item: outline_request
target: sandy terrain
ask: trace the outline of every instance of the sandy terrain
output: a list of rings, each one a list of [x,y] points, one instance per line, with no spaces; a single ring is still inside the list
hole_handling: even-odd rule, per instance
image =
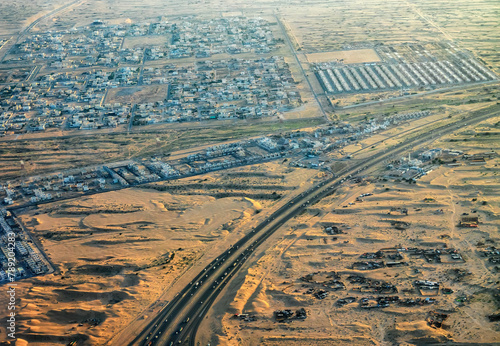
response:
[[[117,102],[123,104],[145,103],[152,102],[163,101],[167,98],[168,85],[165,84],[161,85],[155,85],[135,87],[127,87],[111,89],[108,93],[106,100],[107,103],[113,103]]]
[[[7,179],[40,174],[46,172],[91,165],[101,165],[107,162],[114,162],[134,157],[147,157],[152,155],[170,153],[174,154],[178,150],[226,141],[230,139],[238,139],[320,125],[325,119],[317,117],[313,119],[299,119],[285,122],[278,119],[250,120],[242,122],[231,120],[227,121],[180,124],[173,126],[146,126],[136,132],[122,133],[107,130],[94,132],[89,131],[81,133],[77,136],[68,136],[64,133],[58,132],[49,137],[47,133],[43,136],[34,140],[29,135],[16,137],[10,140],[0,141],[0,149],[2,156],[0,163],[0,176]],[[21,170],[20,159],[26,162],[25,169]]]
[[[338,60],[342,60],[344,64],[354,64],[361,63],[376,62],[381,61],[375,50],[371,49],[359,49],[357,50],[336,51],[332,52],[316,53],[307,54],[308,61],[312,63],[330,62]]]
[[[39,0],[33,1],[22,1],[4,2],[0,3],[0,35],[10,35],[18,32],[23,28],[41,16],[71,1],[59,0],[55,1]]]
[[[422,90],[410,95],[400,97],[400,91],[392,91],[357,94],[352,94],[336,95],[330,99],[332,103],[339,107],[361,105],[355,108],[338,109],[336,112],[341,118],[353,120],[353,116],[360,112],[385,112],[389,113],[407,111],[413,111],[423,109],[433,109],[437,110],[452,109],[466,109],[470,107],[475,107],[484,103],[489,103],[493,104],[499,82],[495,82],[490,85],[482,86],[471,86],[458,90],[445,90],[437,92],[426,92]],[[383,103],[363,105],[365,102],[384,100]]]
[[[180,191],[160,192],[153,189],[129,189],[97,195],[79,200],[54,203],[20,215],[23,222],[40,240],[48,256],[57,268],[56,273],[19,282],[18,291],[20,302],[18,330],[21,338],[29,341],[31,345],[43,345],[66,344],[73,340],[80,340],[87,345],[103,344],[139,316],[149,316],[176,293],[176,284],[182,274],[205,263],[249,229],[249,223],[254,223],[291,196],[310,186],[318,173],[312,170],[291,169],[273,162],[185,180]],[[269,197],[273,190],[283,197],[277,199]],[[220,197],[220,192],[231,193],[232,197]],[[198,184],[208,184],[206,189],[198,188]],[[147,308],[162,296],[157,305]],[[225,188],[229,183],[234,187]]]
[[[381,42],[393,44],[418,40],[425,41],[434,41],[440,38],[440,32],[428,24],[416,13],[411,11],[406,3],[398,1],[374,1],[368,2],[359,0],[349,1],[349,7],[341,2],[319,1],[313,6],[304,6],[299,2],[295,2],[282,10],[285,19],[298,41],[299,47],[309,53],[345,49],[362,48]]]
[[[337,193],[315,205],[290,222],[268,240],[269,248],[256,252],[252,265],[233,280],[200,331],[201,340],[226,345],[363,345],[426,344],[434,342],[492,343],[500,341],[500,325],[489,322],[486,316],[500,311],[498,269],[479,254],[488,246],[500,247],[500,201],[498,157],[481,166],[437,167],[414,185],[382,179],[380,170],[360,183],[347,182]],[[129,326],[139,316],[151,316],[185,284],[196,271],[286,199],[310,186],[318,177],[316,171],[287,168],[275,162],[197,177],[183,183],[187,186],[164,192],[151,188],[123,190],[45,206],[18,216],[40,240],[51,261],[58,267],[57,273],[19,282],[19,333],[31,345],[64,345],[75,339],[87,345],[101,345]],[[84,0],[77,6],[39,23],[32,31],[58,30],[87,25],[97,18],[111,24],[164,20],[192,13],[203,17],[240,15],[272,17],[273,11],[280,15],[304,63],[318,59],[367,59],[373,45],[412,42],[436,42],[451,39],[460,47],[469,49],[489,67],[499,72],[498,2],[485,0],[473,1],[370,1],[354,0],[349,2],[282,0],[222,0],[180,1]],[[0,174],[4,180],[73,167],[165,153],[204,144],[315,125],[308,119],[320,116],[318,108],[291,53],[284,48],[275,54],[285,55],[306,105],[281,116],[280,121],[228,122],[217,126],[194,124],[140,129],[144,133],[87,133],[81,137],[63,137],[63,131],[21,136],[0,143]],[[335,116],[343,120],[360,120],[375,113],[390,114],[427,108],[440,112],[439,116],[465,116],[471,108],[498,102],[498,86],[490,86],[349,110],[335,110]],[[346,279],[353,274],[394,283],[401,298],[424,297],[412,287],[413,280],[433,280],[454,291],[451,295],[438,294],[436,305],[410,307],[393,306],[367,311],[358,307],[360,297],[369,295],[351,291],[355,286]],[[393,246],[434,248],[445,245],[459,249],[466,263],[433,263],[402,253],[408,266],[362,271],[351,268],[361,254]],[[22,0],[0,2],[0,38],[13,38],[0,52],[6,51],[22,28],[67,1]],[[432,146],[462,150],[472,153],[500,149],[498,118],[437,141]],[[338,273],[347,290],[331,291],[322,301],[305,292],[314,285],[299,280],[314,271],[325,277],[333,271]],[[304,307],[309,318],[278,324],[273,317],[273,310],[289,308],[295,310]],[[449,315],[442,330],[429,327],[425,320],[430,310],[446,311]],[[341,106],[396,95],[388,93],[330,100]],[[132,96],[141,100],[157,89],[145,89],[132,95],[112,90],[108,100],[125,102]],[[456,227],[463,213],[480,215],[481,224],[476,230]],[[370,154],[369,146],[388,137],[384,135],[345,149],[347,153]],[[325,234],[324,223],[335,223],[346,233],[334,236]],[[353,295],[358,301],[341,307],[334,306],[337,299]],[[248,322],[233,318],[233,313],[252,313],[257,320]],[[406,230],[396,230],[389,220],[410,222]],[[144,38],[126,38],[124,47],[134,47]],[[402,206],[409,209],[408,217],[390,209]],[[355,203],[356,197],[368,191],[374,195]],[[11,82],[13,73],[2,73],[0,78]],[[322,91],[316,79],[310,74],[315,90]],[[147,44],[156,44],[163,39],[149,37]],[[269,196],[273,191],[283,196],[276,201]],[[307,119],[300,122],[282,122],[281,119]],[[262,184],[275,190],[251,188]],[[0,295],[0,304],[5,307],[6,295]],[[228,189],[235,181],[243,187]],[[153,96],[162,99],[163,89]],[[19,160],[27,162],[22,172]],[[232,197],[220,197],[229,191]]]
[[[500,242],[500,229],[497,222],[500,217],[499,157],[487,161],[485,166],[462,165],[458,167],[440,166],[413,185],[377,178],[385,173],[382,169],[360,183],[347,183],[336,194],[321,201],[287,224],[269,240],[270,247],[256,252],[251,266],[227,288],[226,296],[215,305],[214,313],[206,321],[200,340],[232,345],[301,345],[305,344],[332,345],[362,345],[427,344],[434,342],[495,343],[500,337],[500,325],[490,322],[486,316],[500,311],[498,296],[498,269],[480,254],[489,246],[497,246]],[[394,247],[438,248],[445,245],[459,250],[466,262],[454,262],[443,258],[443,263],[428,263],[423,258],[402,252],[403,259],[409,266],[356,271],[351,265],[364,253]],[[383,280],[397,286],[400,299],[434,297],[437,301],[435,305],[408,307],[393,305],[385,309],[364,310],[359,307],[359,298],[378,295],[352,291],[357,286],[348,281],[348,275],[360,275],[370,279]],[[438,142],[434,146],[477,152],[483,152],[491,147],[498,152],[500,142],[480,144],[484,133],[494,136],[498,123],[498,118],[477,126],[474,135],[469,129]],[[326,288],[328,296],[321,301],[306,291],[310,288],[325,288],[320,285],[306,283],[299,278],[314,272],[325,273],[337,272],[347,289],[337,291]],[[423,295],[413,285],[414,280],[431,280],[453,290],[453,294]],[[285,323],[276,322],[272,312],[278,309],[290,309],[294,311],[303,307],[309,315],[305,321],[295,320]],[[441,329],[432,328],[424,321],[431,310],[446,312],[449,316]],[[461,228],[458,223],[463,213],[479,216],[481,223],[477,229]],[[327,235],[324,230],[324,224],[335,224],[345,232],[336,236]],[[340,307],[335,306],[336,300],[349,296],[358,298],[356,302]],[[405,230],[398,230],[391,226],[390,220],[404,221],[410,224]],[[256,321],[243,321],[232,316],[238,313],[247,313],[255,316]],[[361,193],[374,193],[360,202],[354,201]],[[390,208],[404,207],[408,209],[408,216]],[[464,142],[456,140],[467,133],[469,140]]]
[[[500,31],[494,23],[498,23],[495,13],[499,10],[500,6],[497,2],[490,2],[486,0],[480,0],[472,2],[466,1],[456,1],[448,3],[438,2],[431,0],[424,0],[418,2],[417,10],[431,23],[437,26],[448,36],[461,46],[470,49],[487,63],[487,66],[499,73],[500,49],[498,45],[493,43],[499,39]]]
[[[124,49],[132,49],[140,47],[156,46],[160,46],[164,45],[172,39],[168,35],[162,36],[156,35],[154,36],[129,37],[125,38],[123,46]]]

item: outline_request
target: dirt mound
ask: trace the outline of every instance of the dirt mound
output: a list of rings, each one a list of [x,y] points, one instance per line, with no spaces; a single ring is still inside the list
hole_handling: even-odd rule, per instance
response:
[[[83,261],[88,262],[100,262],[112,259],[115,257],[113,256],[107,256],[103,258],[87,258],[81,257],[77,259]]]
[[[404,343],[410,343],[416,345],[426,345],[451,341],[438,331],[438,330],[430,328],[425,321],[421,321],[417,322],[404,322],[396,324],[395,328],[388,330],[384,339],[389,342]]]
[[[283,302],[284,306],[291,307],[289,306],[296,307],[308,306],[310,304],[306,304],[306,302],[302,302],[297,299],[293,296],[282,292],[283,291],[273,290],[267,290],[266,292],[268,297],[269,296],[276,300]]]
[[[98,265],[88,264],[90,265],[85,265],[77,267],[71,270],[72,274],[83,275],[87,275],[100,276],[107,277],[114,276],[123,272],[126,267],[121,265]]]
[[[82,245],[99,247],[103,247],[109,245],[128,244],[144,242],[158,241],[162,241],[162,239],[148,238],[139,238],[133,239],[127,238],[127,239],[105,240],[94,240],[87,242],[82,243]]]
[[[59,335],[43,334],[45,335],[33,334],[29,334],[25,333],[23,336],[23,341],[27,341],[29,345],[29,343],[42,343],[48,345],[53,345],[68,344],[73,341],[77,341],[77,344],[87,345],[90,338],[88,335],[79,334],[63,336]]]
[[[135,286],[139,284],[141,280],[140,281],[139,275],[131,274],[126,274],[124,275],[123,276],[123,281],[122,281],[120,286],[123,287],[130,287]]]
[[[255,209],[256,210],[260,210],[258,211],[262,210],[262,206],[261,203],[258,202],[250,198],[245,197],[245,201],[246,200],[250,201]]]
[[[62,310],[51,310],[47,311],[46,315],[50,320],[51,322],[59,324],[67,324],[73,321],[80,323],[82,323],[88,320],[100,320],[102,324],[102,322],[107,318],[107,314],[105,312],[91,311],[80,309],[66,309]]]
[[[128,293],[123,291],[99,292],[94,292],[74,290],[68,290],[70,289],[62,290],[57,290],[52,291],[57,294],[57,301],[60,302],[85,301],[100,300],[102,304],[115,304],[132,297]]]

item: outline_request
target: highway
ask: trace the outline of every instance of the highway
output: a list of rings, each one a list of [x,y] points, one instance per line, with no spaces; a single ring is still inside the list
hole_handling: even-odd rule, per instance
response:
[[[347,179],[354,177],[387,160],[391,160],[416,146],[453,132],[467,125],[473,125],[489,118],[500,114],[500,106],[496,105],[474,113],[469,118],[465,118],[439,126],[432,124],[428,126],[428,130],[421,133],[371,157],[360,161],[318,184],[297,196],[277,210],[236,243],[221,254],[207,266],[163,308],[151,322],[131,341],[128,345],[171,345],[176,344],[195,345],[195,339],[198,328],[209,309],[227,284],[251,256],[255,249],[265,242],[270,236],[284,224],[306,208],[334,192]]]

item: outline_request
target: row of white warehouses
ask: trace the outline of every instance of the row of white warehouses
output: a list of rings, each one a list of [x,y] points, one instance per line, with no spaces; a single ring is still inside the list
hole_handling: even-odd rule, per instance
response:
[[[325,68],[317,70],[317,76],[326,92],[332,94],[337,93],[384,90],[385,89],[402,88],[423,87],[439,85],[447,85],[466,83],[473,83],[498,79],[498,76],[474,59],[464,59],[457,61],[451,61],[447,60],[410,63],[378,64],[369,64],[353,66],[345,66],[333,68]]]

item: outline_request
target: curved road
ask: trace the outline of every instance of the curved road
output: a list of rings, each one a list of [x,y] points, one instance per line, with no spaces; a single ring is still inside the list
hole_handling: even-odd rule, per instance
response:
[[[195,345],[195,339],[197,330],[208,310],[232,277],[239,271],[255,249],[260,245],[285,223],[306,208],[332,193],[347,179],[389,159],[432,139],[455,131],[466,125],[473,125],[489,118],[500,114],[500,106],[496,105],[472,114],[469,118],[460,120],[439,126],[405,141],[372,157],[361,161],[318,184],[297,196],[277,210],[236,243],[229,248],[208,265],[180,292],[158,314],[128,345],[165,345],[182,344]],[[181,317],[181,322],[174,327],[173,323]]]
[[[69,7],[82,1],[83,0],[77,0],[66,4],[58,8],[53,10],[37,19],[30,24],[20,32],[15,42],[10,48],[4,55],[0,61],[0,63],[2,63],[6,57],[10,54],[11,50],[18,44],[20,39],[26,34],[35,26],[41,21],[58,13],[68,8]]]

